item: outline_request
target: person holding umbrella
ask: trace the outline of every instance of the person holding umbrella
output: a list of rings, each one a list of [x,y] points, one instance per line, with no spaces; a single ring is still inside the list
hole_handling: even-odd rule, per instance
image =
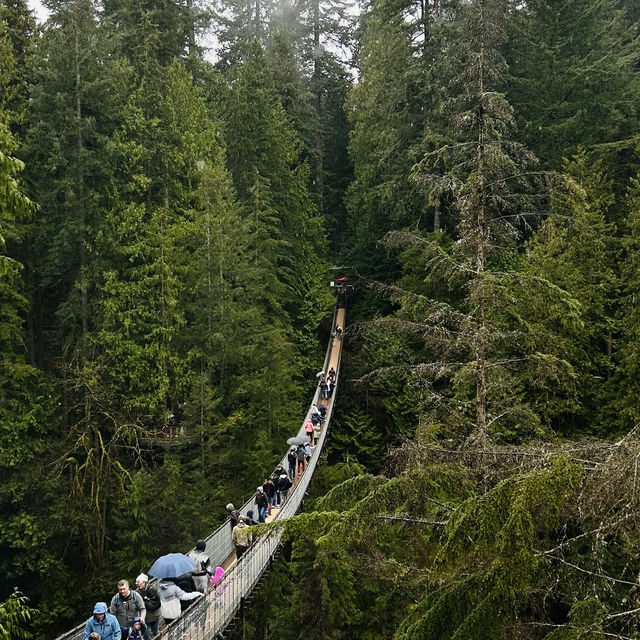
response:
[[[193,600],[203,595],[200,591],[186,592],[176,585],[174,581],[177,577],[195,570],[195,561],[182,553],[172,553],[161,557],[150,567],[149,574],[160,579],[159,590],[162,616],[168,625],[181,615],[181,607],[180,602]]]

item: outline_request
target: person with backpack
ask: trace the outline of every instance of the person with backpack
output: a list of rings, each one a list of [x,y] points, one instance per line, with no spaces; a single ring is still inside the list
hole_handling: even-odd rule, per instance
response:
[[[149,584],[149,577],[145,574],[140,574],[136,579],[136,592],[141,595],[147,611],[145,620],[146,626],[150,633],[154,636],[158,634],[158,628],[161,623],[162,619],[160,608],[160,598],[156,584]]]
[[[323,418],[323,416],[319,408],[316,404],[313,404],[311,408],[311,413],[310,418],[314,426],[318,423],[322,422]]]
[[[130,590],[128,581],[123,579],[118,582],[118,593],[114,595],[110,603],[109,612],[115,616],[121,628],[122,640],[126,640],[131,622],[133,616],[139,616],[144,624],[146,616],[146,608],[142,597],[139,593]]]
[[[313,423],[311,419],[312,418],[310,418],[305,421],[304,427],[307,437],[310,441],[313,437]]]
[[[227,512],[228,510],[229,512],[228,520],[231,524],[231,529],[236,526],[240,520],[241,516],[240,511],[236,509],[232,503],[226,505]]]
[[[276,468],[271,476],[271,480],[275,488],[275,502],[274,506],[279,506],[281,503],[281,493],[279,485],[279,479],[280,475],[284,470],[282,464],[278,464]]]
[[[321,399],[328,399],[328,386],[327,381],[323,378],[320,382],[319,384],[320,392]]]
[[[194,549],[187,554],[187,555],[195,561],[195,567],[192,574],[194,585],[197,590],[203,593],[207,593],[208,580],[211,573],[211,565],[209,557],[206,553],[206,544],[204,540],[198,540]]]
[[[134,616],[129,627],[129,631],[128,633],[127,640],[146,640],[146,625],[143,624],[139,616]]]
[[[297,446],[296,450],[297,468],[296,473],[299,475],[304,472],[305,466],[305,452],[304,445],[301,444]]]
[[[316,445],[320,437],[321,433],[321,423],[319,422],[316,424],[314,424],[313,436],[312,445]]]
[[[236,556],[238,561],[250,546],[253,540],[253,534],[244,518],[234,527],[232,534],[232,542],[234,545]]]

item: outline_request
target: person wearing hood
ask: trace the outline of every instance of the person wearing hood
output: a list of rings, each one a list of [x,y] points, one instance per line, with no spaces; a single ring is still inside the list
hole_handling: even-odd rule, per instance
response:
[[[83,640],[88,640],[91,633],[98,633],[101,640],[121,640],[121,630],[120,625],[116,617],[107,612],[107,604],[104,602],[97,602],[94,607],[93,614],[87,621],[83,633]]]
[[[146,636],[146,625],[142,623],[140,616],[134,616],[129,627],[129,631],[128,633],[127,640],[145,640]]]
[[[213,586],[215,595],[215,608],[224,608],[224,594],[228,585],[224,577],[225,572],[224,568],[217,566],[214,574],[211,578],[210,581]]]
[[[203,595],[200,591],[186,592],[181,589],[173,582],[174,578],[165,578],[160,581],[159,589],[161,604],[161,612],[166,624],[170,624],[174,620],[180,616],[182,611],[180,601],[191,601]]]
[[[194,549],[187,554],[191,558],[195,561],[195,568],[192,573],[194,585],[197,590],[203,593],[206,593],[208,584],[208,579],[211,574],[211,566],[210,559],[206,552],[206,544],[204,540],[198,540]]]

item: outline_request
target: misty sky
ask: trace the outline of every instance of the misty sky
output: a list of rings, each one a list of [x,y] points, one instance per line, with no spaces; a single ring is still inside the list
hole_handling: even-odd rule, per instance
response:
[[[48,14],[48,12],[39,0],[27,0],[28,5],[35,13],[38,22],[41,22],[45,20]]]
[[[38,22],[44,22],[48,16],[49,13],[40,0],[27,0],[27,3],[30,9],[34,11],[36,18]],[[214,54],[212,49],[215,44],[215,38],[210,35],[203,38],[199,44],[205,47],[205,58],[213,62],[214,60]]]

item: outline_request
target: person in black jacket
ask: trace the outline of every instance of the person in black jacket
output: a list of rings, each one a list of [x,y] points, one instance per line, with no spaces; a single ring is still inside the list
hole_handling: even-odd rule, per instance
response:
[[[289,471],[289,476],[291,481],[295,480],[297,459],[296,454],[296,448],[292,446],[287,456]]]
[[[229,512],[228,520],[231,524],[231,528],[235,527],[240,520],[241,516],[240,512],[236,509],[232,503],[226,504],[226,508]]]
[[[282,472],[286,474],[282,465],[283,464],[278,464],[271,477],[271,479],[275,488],[275,505],[277,506],[281,504],[281,492],[279,484],[279,478]]]
[[[277,480],[276,485],[280,493],[282,502],[283,503],[287,500],[289,491],[292,485],[291,481],[288,475],[283,468]]]
[[[158,626],[162,619],[161,612],[161,606],[159,593],[156,584],[149,584],[149,577],[145,574],[140,574],[136,579],[136,592],[141,595],[146,608],[146,616],[145,620],[147,628],[153,636],[158,635]]]
[[[271,478],[265,480],[263,486],[263,490],[266,497],[270,506],[273,506],[275,503],[276,493],[276,489],[274,484]]]
[[[264,523],[266,518],[267,507],[270,506],[266,496],[264,495],[264,491],[262,486],[258,486],[254,498],[254,502],[258,508],[258,519],[259,523]]]

